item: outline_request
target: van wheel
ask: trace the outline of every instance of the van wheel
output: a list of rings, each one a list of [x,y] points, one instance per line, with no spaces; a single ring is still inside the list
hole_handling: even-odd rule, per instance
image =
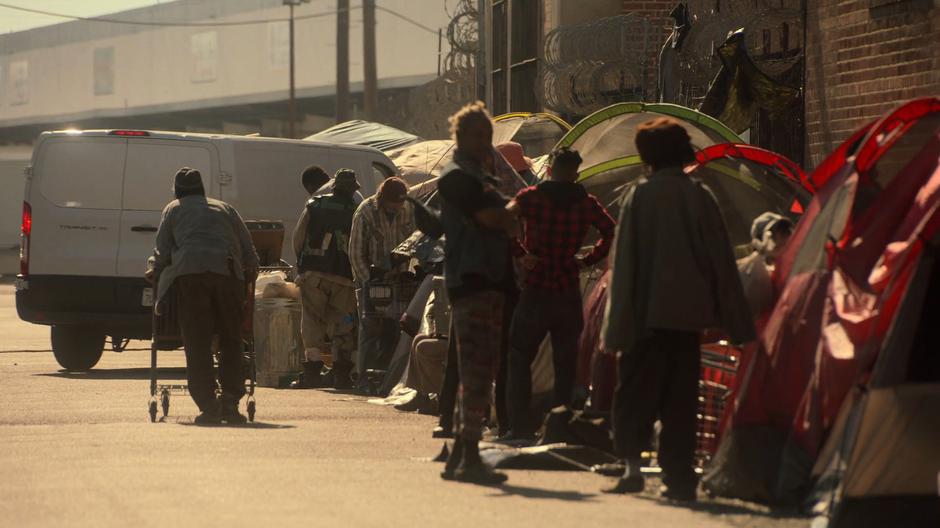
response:
[[[51,337],[53,352],[58,363],[65,369],[69,371],[87,371],[96,365],[102,355],[105,341],[105,333],[94,328],[70,325],[56,325],[51,328]]]

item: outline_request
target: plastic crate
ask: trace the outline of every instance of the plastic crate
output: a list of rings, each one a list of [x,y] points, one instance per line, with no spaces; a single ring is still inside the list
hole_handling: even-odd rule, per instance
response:
[[[364,317],[383,318],[398,320],[407,310],[409,304],[419,288],[419,282],[414,280],[406,280],[404,281],[370,281],[366,286],[366,302],[362,311]]]
[[[258,255],[261,266],[277,266],[280,262],[285,234],[284,224],[280,221],[258,220],[247,220],[245,223],[251,236],[253,244]]]

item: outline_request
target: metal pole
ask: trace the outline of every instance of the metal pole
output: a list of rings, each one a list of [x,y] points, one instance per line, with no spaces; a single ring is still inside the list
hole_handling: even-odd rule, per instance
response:
[[[336,88],[336,122],[346,122],[349,118],[350,99],[349,88],[349,0],[337,0],[337,25]]]
[[[375,0],[363,0],[364,46],[364,106],[365,119],[375,121],[378,101],[377,94],[376,42],[376,21]]]
[[[478,42],[478,49],[475,64],[475,99],[484,100],[487,106],[492,109],[492,89],[491,74],[492,66],[491,62],[492,54],[491,45],[487,34],[489,30],[487,26],[488,18],[491,19],[492,7],[490,0],[478,0],[477,4]]]
[[[505,39],[506,58],[504,74],[505,82],[505,108],[501,113],[513,112],[513,103],[512,98],[513,92],[512,79],[513,57],[513,39],[512,35],[513,23],[513,0],[505,0],[506,20],[506,34]],[[494,38],[498,38],[502,37],[494,34]]]
[[[442,44],[442,28],[439,28],[438,33],[438,40],[437,63],[437,76],[439,77],[441,76]]]
[[[294,5],[290,3],[289,36],[290,44],[289,48],[290,62],[290,81],[289,104],[289,114],[288,135],[291,139],[295,137],[295,123],[296,119],[295,98],[295,54],[294,31]]]

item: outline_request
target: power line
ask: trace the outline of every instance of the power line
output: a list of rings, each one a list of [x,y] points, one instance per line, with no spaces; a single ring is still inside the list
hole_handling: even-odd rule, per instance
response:
[[[420,28],[436,36],[438,35],[438,29],[434,29],[422,24],[419,22],[402,14],[388,8],[376,4],[376,9],[385,12],[405,21],[410,23],[415,26]]]
[[[289,18],[264,19],[224,22],[163,22],[124,20],[107,17],[84,17],[13,5],[0,2],[0,7],[18,11],[80,21],[158,27],[209,27],[254,25],[278,22],[288,22]],[[398,12],[382,6],[375,6],[380,10],[407,22],[436,36],[438,31]],[[293,17],[295,21],[335,15],[340,11],[334,10]],[[361,9],[362,5],[350,7],[349,11]]]
[[[80,21],[145,26],[168,27],[200,27],[231,26],[252,25],[276,22],[288,22],[289,18],[247,20],[243,21],[219,22],[160,22],[125,20],[106,17],[84,17],[13,5],[5,3],[0,3],[0,7],[18,11]],[[322,17],[337,14],[336,10],[299,16],[295,16],[295,20],[299,20]]]

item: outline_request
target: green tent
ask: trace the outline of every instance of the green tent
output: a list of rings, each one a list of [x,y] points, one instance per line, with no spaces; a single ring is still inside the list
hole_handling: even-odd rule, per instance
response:
[[[741,138],[714,118],[688,108],[672,104],[652,103],[618,103],[597,111],[580,121],[555,146],[569,146],[579,151],[583,159],[580,179],[590,193],[594,193],[609,209],[617,201],[625,185],[633,181],[643,174],[643,165],[635,146],[634,139],[637,125],[657,117],[668,116],[676,119],[685,126],[689,133],[694,147],[698,150],[720,143],[744,143]]]

